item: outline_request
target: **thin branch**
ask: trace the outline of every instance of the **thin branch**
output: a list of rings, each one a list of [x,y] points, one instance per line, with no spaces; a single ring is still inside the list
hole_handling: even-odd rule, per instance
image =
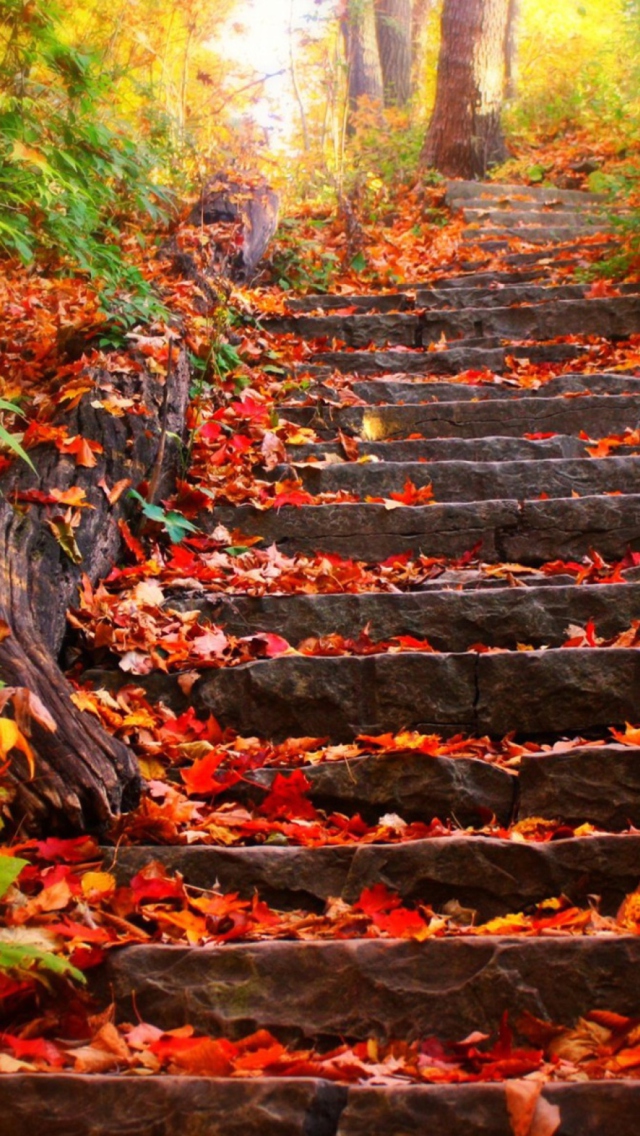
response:
[[[217,114],[231,101],[240,94],[247,90],[264,83],[273,78],[278,77],[288,72],[289,68],[283,68],[275,72],[267,74],[246,84],[232,92],[215,108],[210,113]]]

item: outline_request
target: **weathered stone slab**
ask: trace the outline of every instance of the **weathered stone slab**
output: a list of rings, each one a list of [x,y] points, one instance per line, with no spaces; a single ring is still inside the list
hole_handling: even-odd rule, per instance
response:
[[[330,736],[336,740],[348,740],[358,733],[378,732],[420,722],[432,730],[458,731],[472,728],[475,718],[476,655],[406,655],[379,655],[364,657],[317,658],[289,656],[204,674],[193,690],[194,705],[244,733],[283,738],[290,736]]]
[[[398,406],[354,407],[337,410],[329,407],[289,407],[283,416],[302,425],[313,425],[317,430],[324,426],[334,432],[339,427],[349,432],[358,433],[367,441],[380,441],[418,432],[429,438],[447,437],[478,438],[489,436],[521,436],[526,433],[551,432],[562,434],[578,434],[581,430],[594,438],[621,432],[627,427],[634,429],[640,415],[640,395],[593,395],[576,398],[530,396],[511,399],[488,399],[475,402],[458,401],[432,403],[416,406]]]
[[[94,984],[112,992],[117,1011],[126,1020],[135,1020],[135,1012],[165,1029],[189,1025],[236,1038],[260,1028],[276,1030],[286,1037],[422,1037],[434,1033],[454,1041],[474,1030],[495,1031],[504,1012],[515,1018],[523,1011],[568,1024],[595,1007],[635,1017],[640,1011],[640,936],[523,939],[479,937],[444,940],[410,941],[265,942],[198,949],[166,946],[131,946],[110,954]]]
[[[508,199],[517,202],[518,208],[527,199],[533,202],[554,205],[558,203],[585,206],[598,203],[605,204],[609,195],[577,190],[568,190],[553,186],[528,186],[520,184],[491,183],[468,180],[454,180],[447,182],[446,201],[450,205],[459,200],[467,202],[476,198],[483,204],[496,199],[501,200]]]
[[[627,547],[637,549],[640,538],[640,497],[603,496],[545,501],[527,501],[523,503],[517,529],[503,531],[500,541],[505,560],[512,561],[525,557],[530,564],[558,558],[563,559],[581,558],[595,548],[606,558],[621,558]]]
[[[486,562],[510,561],[532,566],[556,559],[580,559],[594,549],[607,558],[621,559],[627,548],[640,548],[640,496],[624,496],[551,499],[547,501],[483,501],[475,503],[446,503],[386,510],[383,505],[342,503],[337,505],[291,507],[261,513],[250,506],[216,508],[199,519],[203,529],[210,531],[218,524],[263,538],[266,544],[277,542],[282,551],[324,551],[375,562],[406,551],[434,556],[460,556],[481,542],[481,558]]]
[[[502,1084],[349,1086],[300,1078],[227,1079],[188,1077],[142,1077],[20,1074],[4,1076],[0,1082],[0,1136],[34,1136],[36,1118],[46,1117],[48,1136],[202,1136],[337,1136],[422,1136],[427,1131],[443,1136],[513,1136],[505,1101],[505,1088]],[[599,1136],[615,1132],[615,1136],[636,1136],[640,1089],[636,1081],[545,1085],[542,1097],[560,1109],[563,1136]]]
[[[418,379],[386,379],[382,377],[353,382],[351,388],[357,397],[372,404],[399,403],[414,404],[432,400],[446,402],[494,399],[535,398],[549,398],[568,393],[614,394],[637,393],[640,389],[640,380],[635,373],[627,374],[575,374],[571,373],[555,378],[536,389],[511,386],[507,383],[473,385],[462,382],[439,382],[435,380],[422,382]],[[307,393],[329,400],[336,394],[329,386],[320,386]]]
[[[419,820],[428,822],[435,818],[446,820],[453,818],[460,825],[482,825],[493,816],[502,824],[508,825],[513,815],[516,791],[516,778],[507,771],[478,760],[427,757],[412,752],[394,755],[366,756],[354,760],[302,767],[311,787],[310,794],[315,804],[329,812],[337,810],[349,814],[357,812],[374,823],[384,813],[395,812],[408,821]],[[278,769],[266,769],[247,776],[247,792],[251,795],[253,785],[269,790],[278,773]]]
[[[559,434],[551,438],[534,440],[512,437],[413,439],[374,442],[359,441],[360,456],[371,455],[382,461],[435,461],[448,460],[471,461],[534,460],[541,458],[577,458],[587,456],[587,443],[576,436]],[[324,455],[344,461],[344,452],[339,444],[330,442],[320,442],[301,446],[290,446],[287,452],[291,461],[305,461],[315,458],[323,461]]]
[[[397,1086],[377,1087],[354,1086],[349,1089],[348,1104],[340,1119],[337,1136],[387,1136],[400,1133],[404,1136],[423,1136],[427,1133],[450,1136],[512,1136],[513,1130],[507,1112],[504,1085]],[[560,1109],[562,1136],[635,1136],[640,1105],[640,1085],[636,1081],[548,1084],[543,1089],[542,1098]]]
[[[603,218],[595,213],[569,208],[563,205],[554,207],[540,208],[532,207],[533,202],[511,203],[506,207],[497,208],[489,203],[482,206],[475,202],[470,206],[462,209],[463,218],[467,223],[498,227],[504,224],[510,227],[530,226],[549,227],[553,230],[564,228],[575,231],[589,229],[602,223]]]
[[[149,862],[160,859],[170,871],[180,871],[189,884],[209,889],[218,882],[223,892],[236,892],[250,899],[255,891],[274,907],[321,910],[329,897],[338,897],[351,904],[358,900],[363,890],[381,881],[409,902],[429,904],[440,911],[451,899],[476,912],[478,922],[518,911],[564,893],[576,905],[587,906],[591,895],[601,896],[601,912],[614,915],[624,897],[636,889],[640,880],[640,835],[605,835],[537,843],[460,835],[391,845],[334,846],[316,848],[267,846],[227,848],[194,846],[172,847],[119,847],[116,865],[119,880],[124,883]],[[105,851],[109,864],[113,856],[111,849]]]
[[[613,830],[625,829],[629,825],[640,826],[640,748],[611,744],[603,747],[586,747],[567,752],[523,757],[519,777],[519,817],[538,816],[562,820],[568,823],[588,822]]]
[[[421,286],[388,292],[349,296],[328,294],[287,297],[287,309],[293,313],[328,312],[354,308],[360,311],[373,312],[406,311],[415,308],[451,308],[497,306],[506,306],[516,303],[543,303],[558,299],[582,300],[590,288],[584,284],[566,284],[550,285],[526,283],[526,273],[523,279],[511,284],[503,284],[498,288],[482,287],[427,287]],[[638,289],[636,285],[623,285],[619,290],[632,292]]]
[[[347,1088],[311,1079],[275,1079],[263,1078],[247,1080],[170,1076],[157,1077],[89,1075],[31,1075],[23,1073],[0,1078],[0,1136],[35,1136],[43,1132],[50,1136],[222,1136],[307,1136],[333,1136],[347,1097]]]
[[[426,732],[454,733],[463,730],[502,736],[511,732],[529,736],[600,729],[635,719],[640,698],[640,650],[591,648],[487,654],[383,654],[364,657],[323,657],[286,656],[229,669],[205,672],[193,690],[194,705],[243,733],[282,739],[288,736],[328,736],[335,741],[345,741],[360,733],[376,733],[410,727]]]
[[[477,229],[471,228],[464,231],[462,235],[462,241],[471,244],[477,244],[481,247],[494,249],[502,246],[498,242],[506,242],[502,247],[508,247],[508,242],[514,239],[531,244],[537,244],[545,246],[559,245],[576,239],[576,228],[567,228],[566,226],[549,224],[541,227],[514,225],[510,226],[506,222],[498,226],[491,226],[487,225]],[[598,231],[604,233],[611,231],[611,225],[603,224]],[[594,231],[589,227],[588,232]]]
[[[391,492],[401,493],[408,479],[418,488],[432,485],[435,502],[451,502],[514,499],[520,501],[536,498],[543,492],[550,498],[571,498],[573,494],[588,496],[606,492],[640,493],[640,457],[609,457],[601,459],[544,459],[536,461],[468,462],[443,461],[436,463],[357,463],[331,464],[322,468],[312,464],[298,467],[297,473],[306,490],[315,495],[344,489],[363,498],[369,496],[388,497]],[[287,477],[287,467],[282,466],[273,471],[278,480]]]
[[[367,351],[355,349],[351,351],[320,351],[312,357],[315,364],[349,374],[374,375],[387,373],[440,374],[457,374],[465,370],[486,368],[498,373],[505,369],[507,356],[515,353],[519,348],[501,346],[501,336],[487,337],[481,334],[481,325],[473,337],[455,340],[446,348],[431,351],[426,347],[412,351],[394,350],[392,346],[385,349]],[[578,343],[555,343],[551,344],[527,344],[525,357],[536,363],[552,362],[556,363],[589,357],[589,347]]]
[[[608,638],[630,627],[633,620],[640,617],[640,585],[631,583],[598,587],[554,586],[515,588],[502,585],[491,591],[463,592],[448,590],[423,592],[316,595],[289,595],[257,597],[215,594],[208,596],[190,592],[167,596],[166,607],[182,610],[198,610],[210,620],[223,626],[229,634],[244,635],[266,631],[280,634],[295,646],[309,636],[320,637],[338,632],[346,637],[356,637],[366,625],[373,640],[385,640],[397,634],[425,638],[438,650],[465,651],[475,643],[514,649],[519,642],[540,646],[560,646],[568,639],[568,624],[585,625],[591,618],[600,637]]]
[[[517,501],[458,503],[411,507],[386,510],[384,505],[342,503],[338,505],[293,507],[261,512],[249,506],[215,508],[212,513],[201,516],[199,522],[205,531],[211,531],[219,524],[253,535],[262,536],[267,545],[275,541],[283,551],[327,551],[358,559],[377,561],[404,551],[420,551],[435,556],[460,556],[482,541],[482,559],[492,562],[503,559],[497,542],[502,532],[517,533],[519,509]],[[619,498],[625,504],[638,500],[637,511],[631,503],[625,511],[625,531],[619,533],[618,544],[623,551],[630,528],[635,539],[635,527],[626,522],[638,513],[638,532],[640,536],[640,501],[636,498]],[[577,535],[573,543],[581,543]]]
[[[524,735],[571,731],[580,732],[635,720],[640,699],[640,650],[610,649],[576,649],[479,655],[476,729],[499,736],[514,730]]]
[[[600,299],[558,300],[552,305],[501,306],[423,312],[417,315],[399,313],[394,315],[366,314],[285,317],[268,320],[265,325],[273,332],[291,332],[307,340],[322,337],[335,338],[354,348],[365,347],[370,344],[418,347],[438,341],[443,335],[447,338],[499,336],[527,339],[551,339],[559,335],[584,334],[586,327],[592,335],[621,338],[635,333],[640,326],[640,308],[636,296]],[[523,240],[533,240],[542,233],[532,229],[521,229]]]

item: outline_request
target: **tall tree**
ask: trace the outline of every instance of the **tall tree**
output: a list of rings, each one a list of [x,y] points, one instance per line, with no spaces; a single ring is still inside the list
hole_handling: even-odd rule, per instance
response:
[[[385,106],[403,106],[409,101],[411,94],[412,50],[412,0],[375,0],[376,31],[383,82]]]
[[[504,157],[504,143],[501,126],[501,112],[505,95],[511,20],[514,6],[509,0],[444,0],[441,26],[442,32],[435,105],[423,148],[423,161],[448,176],[470,178],[484,176],[489,164]]]
[[[348,72],[348,88],[350,109],[356,109],[360,100],[365,97],[374,102],[383,102],[383,82],[376,33],[376,17],[374,7],[374,0],[346,0],[341,15],[342,34],[344,38]]]

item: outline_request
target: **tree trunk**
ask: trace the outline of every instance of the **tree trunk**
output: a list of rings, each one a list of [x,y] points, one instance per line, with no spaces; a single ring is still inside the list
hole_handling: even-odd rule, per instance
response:
[[[412,48],[412,0],[375,0],[376,31],[383,82],[385,106],[405,106],[411,96]]]
[[[442,19],[442,38],[439,62],[435,105],[423,148],[423,162],[450,177],[479,178],[484,176],[490,163],[500,160],[505,154],[501,125],[501,112],[505,94],[507,49],[509,38],[509,18],[512,13],[511,0],[444,0]]]
[[[376,20],[374,8],[374,0],[347,0],[342,19],[342,29],[345,45],[348,73],[348,92],[350,109],[356,110],[361,99],[365,97],[371,101],[383,103],[383,88],[382,75],[376,35]]]
[[[57,724],[54,734],[33,721],[30,743],[35,755],[35,776],[30,780],[23,757],[11,755],[11,775],[16,788],[16,814],[23,828],[46,820],[48,831],[102,831],[114,814],[137,803],[141,781],[135,757],[127,747],[107,734],[93,715],[77,710],[70,697],[72,690],[58,665],[68,605],[75,601],[82,573],[93,582],[107,574],[120,555],[122,540],[118,522],[132,511],[126,490],[113,505],[106,494],[119,481],[130,478],[133,488],[160,471],[159,497],[171,490],[176,447],[170,434],[183,435],[189,380],[186,353],[181,351],[166,379],[146,373],[139,358],[129,374],[87,369],[86,388],[74,409],[56,415],[53,422],[67,427],[68,433],[103,445],[94,468],[84,468],[52,446],[40,446],[31,451],[37,475],[17,459],[1,479],[0,516],[0,613],[5,637],[0,644],[0,676],[7,685],[27,687],[38,695]],[[66,490],[80,485],[92,507],[77,510],[78,527],[70,528],[72,509],[49,503],[52,489]],[[135,400],[121,417],[95,404],[114,397]],[[51,528],[52,523],[59,533],[75,533],[78,549],[66,554]],[[33,502],[33,491],[46,497],[43,503]]]

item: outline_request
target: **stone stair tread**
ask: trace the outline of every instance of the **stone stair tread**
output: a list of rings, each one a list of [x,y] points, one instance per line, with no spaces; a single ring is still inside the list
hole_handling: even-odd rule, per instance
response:
[[[588,228],[598,224],[610,223],[607,218],[592,212],[571,208],[566,205],[536,209],[531,207],[532,203],[527,203],[529,208],[519,208],[519,203],[505,204],[499,202],[494,205],[488,202],[483,206],[475,202],[471,205],[462,207],[463,220],[468,223],[481,225],[490,231],[491,227],[503,222],[509,226],[549,225],[553,228]]]
[[[581,397],[547,396],[543,393],[536,395],[525,394],[513,399],[487,399],[432,402],[415,405],[382,404],[374,407],[289,406],[284,417],[302,426],[312,425],[319,432],[324,428],[335,433],[338,427],[350,433],[359,434],[366,441],[381,441],[419,432],[426,438],[480,438],[499,435],[521,437],[525,434],[540,433],[578,434],[582,431],[594,439],[636,428],[640,415],[640,395],[585,395]]]
[[[569,190],[554,186],[533,186],[518,184],[469,181],[464,180],[451,180],[446,183],[446,198],[448,203],[460,199],[466,200],[477,197],[481,200],[509,197],[516,200],[522,199],[559,201],[573,204],[604,203],[609,200],[608,194],[577,190]]]
[[[111,991],[120,1020],[152,1020],[163,1029],[178,1028],[186,1021],[205,1032],[235,1038],[265,1028],[286,1040],[298,1038],[421,1038],[432,1034],[455,1041],[473,1031],[495,1032],[505,1011],[515,1018],[524,1011],[568,1025],[595,1007],[622,1014],[633,1013],[640,997],[640,937],[631,934],[535,938],[478,936],[423,941],[375,940],[232,943],[213,949],[158,945],[134,945],[109,954],[93,989]]]
[[[635,720],[640,692],[640,650],[633,648],[598,647],[490,653],[385,652],[363,656],[284,655],[231,668],[203,671],[188,700],[203,715],[211,713],[226,727],[275,740],[304,736],[327,737],[332,743],[350,742],[354,736],[410,728],[428,734],[504,737],[508,732],[527,739],[605,730]],[[160,700],[179,713],[188,705],[175,674],[154,672],[135,679],[153,700]],[[131,680],[122,672],[93,668],[84,672],[82,680],[115,691]]]
[[[353,347],[363,347],[372,342],[381,346],[388,344],[418,347],[438,340],[443,334],[448,338],[460,337],[511,336],[530,339],[551,339],[560,335],[580,334],[586,325],[592,335],[621,337],[633,334],[640,328],[640,302],[635,295],[609,298],[581,299],[559,299],[553,305],[501,306],[498,301],[494,307],[463,308],[415,313],[330,315],[320,316],[298,315],[264,321],[264,327],[275,333],[293,333],[307,339],[322,337],[335,338]]]
[[[349,503],[303,506],[262,511],[249,506],[216,506],[212,513],[199,518],[204,531],[213,531],[218,524],[251,536],[261,536],[266,545],[276,542],[282,552],[327,552],[376,563],[404,552],[434,556],[461,557],[479,544],[484,563],[511,562],[534,566],[556,559],[579,560],[595,549],[606,559],[620,560],[628,549],[640,549],[640,495],[602,497],[554,498],[547,500],[458,502],[386,509],[385,505]]]
[[[570,498],[574,492],[589,496],[602,492],[640,494],[640,456],[610,457],[603,458],[566,459],[544,458],[533,461],[471,462],[442,461],[435,463],[388,462],[368,463],[351,462],[321,466],[311,463],[296,466],[294,471],[306,490],[314,495],[344,489],[361,497],[374,496],[389,498],[390,493],[402,493],[407,480],[420,489],[431,484],[435,502],[513,499],[533,499],[545,493],[551,498]],[[277,466],[270,475],[279,480],[285,479],[291,471],[291,465]]]
[[[336,1136],[388,1136],[392,1133],[400,1133],[404,1136],[423,1136],[428,1132],[448,1136],[514,1136],[506,1108],[504,1085],[486,1085],[375,1087],[354,1087],[349,1089],[347,1105],[341,1116]],[[545,1084],[541,1097],[560,1111],[562,1136],[603,1136],[606,1132],[620,1136],[637,1136],[637,1113],[640,1100],[640,1083],[634,1079],[625,1081],[572,1084]]]
[[[518,386],[508,381],[470,383],[432,380],[423,382],[420,377],[356,379],[350,384],[350,389],[356,397],[367,403],[376,404],[403,404],[430,401],[469,401],[531,397],[549,398],[570,393],[599,394],[606,395],[630,393],[640,393],[640,377],[636,374],[637,368],[630,368],[629,372],[607,373],[570,373],[559,375],[536,387]],[[304,393],[306,398],[316,397],[330,402],[337,396],[332,386],[317,384]],[[281,405],[283,416],[287,414],[287,403]]]
[[[246,1079],[184,1076],[140,1077],[65,1074],[33,1075],[4,1075],[0,1082],[0,1136],[34,1136],[34,1117],[47,1117],[47,1136],[159,1136],[203,1136],[224,1131],[224,1136],[361,1136],[385,1136],[402,1132],[404,1136],[423,1136],[427,1130],[443,1136],[513,1136],[503,1084],[421,1085],[345,1085],[299,1077],[265,1077]],[[640,1083],[631,1080],[544,1084],[542,1098],[560,1111],[563,1136],[637,1135]]]
[[[312,364],[294,367],[293,374],[313,374],[313,364],[345,373],[365,376],[388,373],[439,374],[457,374],[470,369],[488,369],[498,373],[508,366],[508,356],[523,357],[533,363],[556,363],[582,359],[588,363],[594,350],[588,343],[572,342],[532,343],[522,340],[504,345],[502,336],[452,339],[443,347],[432,351],[428,347],[396,350],[392,347],[373,350],[322,350],[312,355]]]
[[[337,1121],[347,1101],[347,1089],[324,1081],[301,1078],[273,1078],[243,1079],[170,1075],[148,1076],[51,1074],[39,1075],[4,1075],[0,1080],[0,1136],[32,1136],[46,1130],[47,1136],[156,1136],[210,1136],[224,1132],[224,1136],[299,1136],[303,1132],[320,1136],[337,1136]],[[39,1127],[46,1116],[46,1129]]]
[[[568,624],[584,626],[592,619],[599,637],[607,639],[630,627],[633,620],[640,617],[640,584],[626,583],[591,587],[530,585],[524,589],[507,586],[503,578],[498,587],[473,591],[444,590],[342,594],[249,596],[180,592],[167,593],[167,608],[201,612],[202,616],[223,627],[228,634],[242,636],[262,631],[281,635],[295,647],[309,636],[321,637],[339,632],[346,637],[356,637],[366,625],[374,642],[402,634],[428,639],[436,650],[464,651],[476,643],[499,647],[513,647],[519,642],[542,646],[560,647],[568,639]]]
[[[560,298],[578,300],[584,299],[591,285],[581,284],[546,284],[538,282],[528,282],[517,277],[517,282],[503,284],[499,275],[489,284],[467,285],[464,277],[457,287],[447,287],[436,284],[430,288],[422,284],[401,286],[393,291],[367,294],[320,294],[286,298],[286,307],[290,313],[328,312],[354,308],[360,311],[405,310],[413,308],[465,307],[492,306],[498,302],[503,306],[515,303],[546,303]],[[620,285],[620,291],[624,294],[637,292],[638,285]]]
[[[575,458],[586,457],[589,442],[568,434],[555,434],[550,437],[533,439],[504,436],[488,436],[480,438],[453,438],[411,439],[387,441],[358,441],[359,456],[371,456],[382,461],[423,461],[438,462],[444,460],[470,461],[535,460],[542,458]],[[330,460],[345,461],[344,448],[337,442],[322,442],[288,446],[287,453],[291,461]],[[626,448],[621,448],[623,454]]]
[[[122,884],[153,860],[160,861],[168,871],[181,873],[189,885],[210,889],[217,883],[224,893],[237,892],[248,899],[256,892],[271,905],[285,909],[321,910],[328,899],[337,897],[350,905],[358,901],[364,889],[379,883],[400,894],[405,902],[429,904],[437,911],[452,900],[477,913],[476,923],[504,916],[563,894],[578,906],[588,906],[590,894],[600,896],[602,914],[614,915],[625,896],[636,890],[639,881],[640,835],[601,834],[547,842],[521,841],[463,834],[394,844],[374,844],[309,847],[259,845],[254,847],[186,846],[118,847],[115,870]],[[105,849],[106,863],[114,860],[113,849]]]

